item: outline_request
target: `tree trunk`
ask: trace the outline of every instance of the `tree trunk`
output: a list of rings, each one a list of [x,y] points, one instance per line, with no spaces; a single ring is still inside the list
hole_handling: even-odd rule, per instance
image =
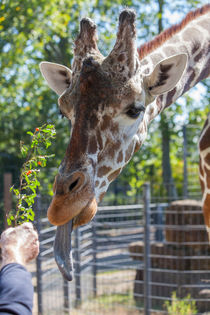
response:
[[[162,162],[163,182],[164,186],[167,192],[167,197],[168,195],[169,200],[177,198],[177,194],[176,189],[172,175],[172,172],[170,160],[170,133],[169,126],[165,113],[162,113],[161,116],[160,126],[161,126],[162,146]]]
[[[170,158],[170,130],[168,122],[165,114],[164,111],[161,115],[160,126],[162,141],[162,164],[163,180],[163,184],[167,192],[168,197],[171,201],[171,199],[176,199],[177,195],[176,188],[173,181],[171,165]],[[164,0],[158,0],[159,10],[158,29],[159,33],[163,31],[162,19],[164,3]]]

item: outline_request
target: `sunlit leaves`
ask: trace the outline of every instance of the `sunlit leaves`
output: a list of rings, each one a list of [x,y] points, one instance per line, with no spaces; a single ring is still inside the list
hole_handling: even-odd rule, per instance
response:
[[[20,144],[21,152],[22,156],[26,159],[23,165],[21,170],[19,188],[12,187],[11,190],[14,194],[16,198],[16,209],[12,210],[8,216],[7,220],[9,225],[16,225],[28,221],[33,221],[35,215],[33,209],[34,200],[37,194],[37,189],[40,185],[39,179],[40,167],[45,167],[47,160],[53,156],[48,154],[47,155],[47,150],[51,143],[52,139],[54,139],[56,134],[55,129],[53,125],[46,124],[38,128],[36,128],[34,132],[28,131],[27,134],[31,136],[30,145],[25,145],[22,141]]]

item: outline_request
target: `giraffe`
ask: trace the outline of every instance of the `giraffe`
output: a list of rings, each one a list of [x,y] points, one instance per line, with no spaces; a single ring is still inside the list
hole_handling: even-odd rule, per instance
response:
[[[166,30],[150,42],[145,44],[137,50],[136,44],[135,11],[128,9],[123,10],[120,15],[117,36],[115,44],[109,55],[105,57],[101,54],[97,46],[96,24],[88,18],[82,19],[80,23],[80,32],[75,42],[74,56],[72,71],[65,66],[47,62],[41,62],[40,69],[42,74],[51,89],[55,91],[59,97],[58,102],[60,110],[72,123],[72,132],[71,137],[54,183],[54,195],[48,210],[48,220],[57,227],[54,249],[56,261],[65,278],[71,280],[72,276],[71,247],[71,230],[90,221],[97,211],[97,205],[106,192],[110,182],[114,180],[146,139],[148,125],[156,116],[197,83],[210,75],[210,5],[208,4],[201,8],[189,13],[182,22]]]
[[[201,185],[203,196],[202,200],[204,217],[207,230],[209,239],[210,242],[210,112],[205,123],[199,139],[199,145],[198,143],[199,149],[200,160],[199,163],[199,177]]]

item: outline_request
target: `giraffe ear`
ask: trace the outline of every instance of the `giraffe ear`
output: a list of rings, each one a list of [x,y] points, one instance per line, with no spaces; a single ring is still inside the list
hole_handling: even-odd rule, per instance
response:
[[[187,64],[187,55],[185,54],[179,54],[163,60],[155,66],[154,70],[153,71],[149,76],[145,77],[144,81],[146,85],[147,90],[149,91],[150,95],[155,96],[160,95],[169,91],[173,89],[181,78],[183,74]]]
[[[40,65],[40,70],[42,74],[50,88],[54,91],[59,95],[61,95],[70,85],[72,74],[70,69],[62,65],[48,62],[41,62]]]

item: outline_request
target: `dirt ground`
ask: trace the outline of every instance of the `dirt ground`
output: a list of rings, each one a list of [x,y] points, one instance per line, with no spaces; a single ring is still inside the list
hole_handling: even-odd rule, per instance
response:
[[[135,277],[135,270],[123,270],[115,272],[109,272],[99,273],[97,276],[97,298],[88,298],[83,302],[81,306],[70,310],[71,311],[65,313],[61,311],[63,306],[63,296],[62,287],[59,295],[58,292],[53,286],[49,288],[47,293],[49,308],[44,314],[49,315],[65,314],[74,315],[143,315],[144,312],[136,309],[136,306],[132,296],[133,290],[133,285]],[[34,286],[36,287],[36,263],[32,263],[28,265],[28,269],[32,274],[32,281]],[[37,294],[35,291],[34,296],[34,304],[33,315],[38,315],[37,298]],[[151,315],[166,315],[166,312],[156,311],[158,312],[152,312]],[[91,279],[87,277],[84,280],[87,286]],[[88,292],[92,289],[89,288],[85,288]],[[210,311],[204,314],[206,315],[210,315]],[[55,304],[54,311],[53,308],[53,304]],[[48,268],[52,268],[52,266],[48,266]]]
[[[99,310],[95,311],[93,308],[92,312],[90,309],[90,313],[88,310],[88,313],[82,309],[75,310],[71,311],[71,315],[88,315],[86,314],[95,315],[144,315],[144,314],[143,310],[141,313],[139,310],[129,310],[119,306],[115,306],[117,307],[106,309],[108,310],[104,310],[101,308],[100,312]],[[156,312],[155,313],[151,313],[151,315],[162,315],[165,313]]]
[[[133,283],[135,276],[135,270],[124,270],[126,271],[112,272],[107,272],[98,274],[97,279],[97,289],[98,299],[91,299],[86,302],[83,302],[81,307],[70,311],[70,315],[88,315],[86,314],[95,315],[117,315],[137,315],[142,314],[137,310],[132,310],[133,306],[128,310],[124,310],[128,306],[117,305],[112,307],[113,304],[116,304],[116,301],[113,301],[112,295],[121,293],[126,295],[128,291],[132,292]],[[32,263],[28,265],[28,269],[32,274],[32,283],[36,288],[36,264]],[[34,304],[33,315],[38,315],[37,297],[37,293],[35,290],[34,295]],[[56,296],[56,299],[60,299],[61,306],[63,302],[63,297],[61,293],[61,296]],[[55,296],[52,289],[52,294],[48,293],[49,299],[52,303],[54,302],[50,295]],[[101,300],[101,296],[105,295],[107,300]],[[109,308],[107,304],[104,308],[105,303],[111,304]],[[53,311],[49,314],[54,315]],[[110,294],[110,300],[108,299]],[[117,301],[119,305],[121,303]],[[124,279],[124,281],[121,280]]]

